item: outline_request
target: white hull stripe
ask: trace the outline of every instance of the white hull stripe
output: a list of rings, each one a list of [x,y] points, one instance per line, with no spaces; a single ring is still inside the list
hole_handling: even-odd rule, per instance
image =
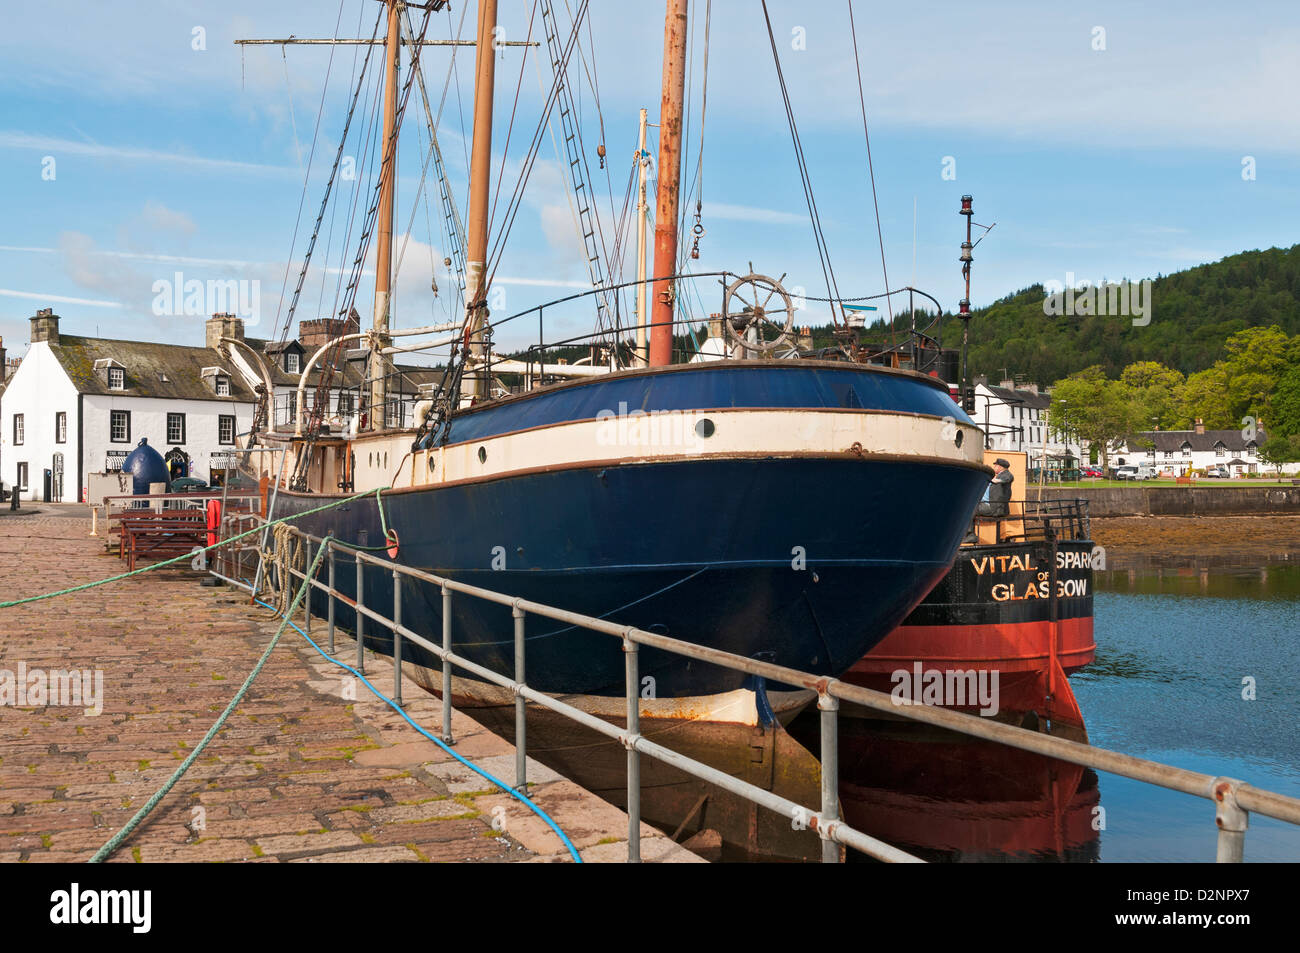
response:
[[[355,440],[356,491],[389,485],[397,489],[501,478],[516,472],[596,465],[614,465],[716,458],[793,457],[838,455],[863,458],[914,458],[921,462],[982,465],[982,435],[977,427],[945,418],[890,412],[848,412],[832,410],[730,409],[637,415],[632,414],[558,424],[425,451],[410,452],[412,434],[384,434]]]

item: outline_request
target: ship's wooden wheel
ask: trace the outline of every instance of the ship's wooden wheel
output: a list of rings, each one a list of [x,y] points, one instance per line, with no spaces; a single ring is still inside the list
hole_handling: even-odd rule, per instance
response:
[[[723,328],[728,342],[748,352],[745,356],[776,357],[792,349],[794,310],[792,299],[781,283],[784,273],[779,280],[753,273],[735,279],[725,290],[723,305]]]

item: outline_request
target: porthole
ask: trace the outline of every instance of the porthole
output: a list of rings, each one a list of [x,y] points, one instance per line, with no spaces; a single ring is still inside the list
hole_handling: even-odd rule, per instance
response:
[[[964,440],[964,432],[959,429],[956,433],[954,440],[956,448],[961,448]]]
[[[429,454],[427,458],[427,467],[430,472],[434,471],[435,467],[435,459],[433,455]]]
[[[712,436],[715,432],[715,426],[712,420],[707,418],[702,418],[695,424],[695,432],[700,437],[706,439]]]
[[[478,458],[481,463],[485,463],[487,458],[487,452],[485,447],[480,446],[478,450]]]

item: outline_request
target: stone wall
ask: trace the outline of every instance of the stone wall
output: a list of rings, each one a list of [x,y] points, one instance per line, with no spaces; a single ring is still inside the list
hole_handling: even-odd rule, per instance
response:
[[[1300,486],[1167,486],[1082,489],[1043,488],[1042,499],[1087,499],[1091,517],[1126,516],[1198,516],[1221,515],[1300,514]],[[1037,487],[1028,489],[1028,499],[1037,499]]]

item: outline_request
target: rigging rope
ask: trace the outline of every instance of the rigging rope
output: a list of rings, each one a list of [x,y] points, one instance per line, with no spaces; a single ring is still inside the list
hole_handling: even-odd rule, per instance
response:
[[[842,302],[831,264],[829,254],[816,205],[806,159],[798,133],[793,109],[784,77],[766,0],[762,0],[762,6],[777,74],[805,197],[813,227],[814,236],[830,300]],[[831,312],[833,325],[839,326],[840,318],[832,307]]]
[[[871,186],[879,241],[886,293],[890,290],[886,264],[882,230],[872,160],[860,64],[854,19],[851,0],[847,0],[857,75],[858,87]],[[892,299],[886,295],[888,307],[892,344],[893,338],[893,324]]]

